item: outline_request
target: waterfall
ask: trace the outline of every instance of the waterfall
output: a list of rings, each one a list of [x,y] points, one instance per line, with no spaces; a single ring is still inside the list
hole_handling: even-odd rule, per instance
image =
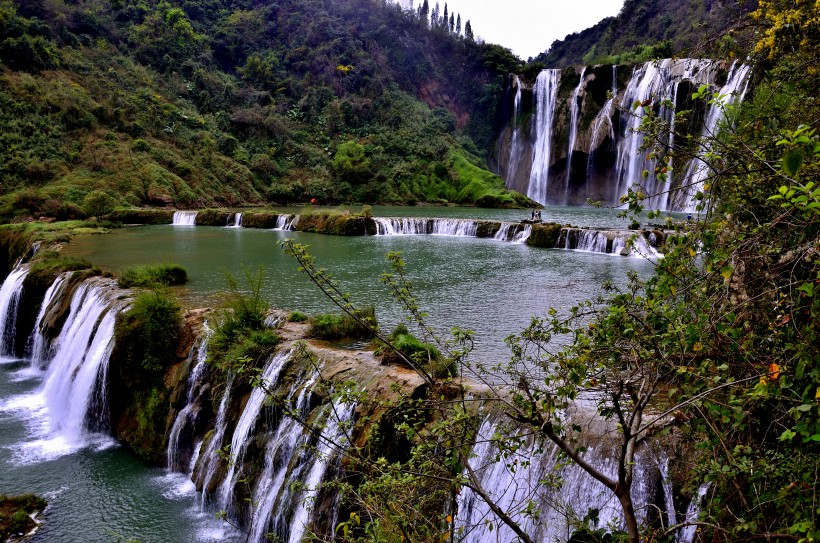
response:
[[[201,460],[199,468],[199,476],[198,478],[201,483],[201,504],[204,508],[208,494],[208,489],[220,463],[220,458],[218,452],[222,447],[222,443],[227,427],[227,411],[230,401],[234,375],[230,373],[225,384],[225,388],[218,409],[213,433],[204,451],[200,450],[198,455]]]
[[[109,356],[113,347],[115,321],[117,313],[125,310],[128,302],[118,298],[122,291],[117,290],[113,281],[97,278],[86,281],[78,286],[71,299],[69,314],[56,342],[55,353],[48,369],[42,391],[49,418],[49,435],[60,437],[71,446],[81,446],[85,444],[89,431],[107,427],[106,400],[106,379]]]
[[[173,215],[173,219],[172,224],[175,226],[196,226],[196,217],[199,211],[176,211]]]
[[[596,116],[592,124],[587,166],[587,183],[593,168],[592,161],[594,153],[600,143],[602,127],[605,122],[608,126],[608,135],[613,144],[617,141],[612,118],[616,97],[618,92],[617,83],[617,65],[612,65],[612,85],[610,91],[610,95],[602,108]]]
[[[663,102],[676,100],[678,87],[682,81],[689,81],[696,86],[710,83],[714,78],[717,64],[710,60],[690,59],[665,59],[658,62],[648,62],[634,70],[620,104],[622,110],[630,112],[622,121],[623,134],[619,142],[615,171],[616,177],[615,190],[612,201],[618,202],[631,186],[640,185],[649,198],[648,204],[653,208],[667,209],[669,200],[669,184],[656,179],[653,165],[640,150],[644,137],[639,131],[644,113],[642,107],[633,109],[633,104],[661,105],[657,116],[674,128],[675,115],[674,108],[667,107]],[[667,140],[670,146],[674,143],[671,129]],[[649,174],[645,179],[642,174],[645,169]]]
[[[626,256],[634,256],[657,259],[663,256],[640,231],[620,230],[599,230],[583,228],[562,228],[556,247],[568,250]]]
[[[344,404],[336,399],[327,410],[328,415],[312,460],[312,466],[304,479],[301,495],[298,496],[296,509],[290,522],[289,543],[300,543],[310,520],[311,507],[318,494],[319,486],[325,479],[328,468],[331,462],[336,456],[335,452],[339,447],[344,448],[347,442],[346,431],[346,425],[352,419],[354,408],[353,404]],[[330,527],[335,527],[336,518],[331,519]]]
[[[476,221],[465,219],[447,219],[441,218],[437,219],[417,218],[374,218],[377,228],[376,236],[421,235],[429,235],[475,237],[477,233],[478,225]]]
[[[700,512],[701,504],[703,498],[708,491],[710,484],[704,482],[699,488],[696,496],[693,496],[685,515],[685,523],[697,522]],[[678,532],[676,539],[676,543],[692,543],[698,526],[692,525],[687,525]]]
[[[524,145],[522,141],[522,128],[523,130],[521,115],[522,91],[522,84],[520,79],[517,75],[513,75],[516,92],[514,97],[513,114],[513,130],[511,139],[510,154],[506,178],[509,185],[516,177],[516,173],[521,160],[521,156],[524,151]]]
[[[220,507],[230,513],[234,511],[232,501],[234,490],[239,475],[251,432],[255,426],[265,400],[268,396],[268,387],[275,387],[281,372],[290,359],[292,351],[284,350],[269,359],[261,377],[263,385],[254,388],[242,412],[234,430],[230,445],[231,460],[229,464],[228,471],[219,489],[218,502]]]
[[[228,214],[226,221],[226,227],[236,228],[240,228],[242,225],[243,213],[235,213],[233,214]]]
[[[543,70],[537,77],[534,90],[534,129],[535,147],[532,167],[527,194],[530,198],[542,204],[547,204],[548,173],[551,162],[551,151],[553,123],[560,75],[560,70]]]
[[[279,215],[278,214],[275,229],[273,230],[288,231],[292,230],[298,216],[296,215]]]
[[[708,155],[712,148],[711,138],[716,137],[719,126],[725,115],[727,106],[743,100],[748,89],[750,66],[734,61],[730,68],[726,84],[718,91],[718,98],[714,100],[708,111],[700,137],[701,150],[698,157],[693,158],[687,166],[684,178],[685,185],[679,193],[676,208],[689,212],[695,212],[698,202],[695,198],[698,192],[703,191],[705,181],[709,174],[709,168],[704,157]]]
[[[265,540],[265,535],[270,528],[275,502],[286,485],[286,478],[292,457],[297,449],[304,446],[308,437],[303,424],[289,415],[283,414],[282,419],[267,442],[265,450],[265,464],[253,493],[254,513],[250,529],[250,541],[256,542]],[[303,419],[307,417],[311,390],[317,376],[315,373],[302,387],[293,406],[293,412]],[[287,397],[292,398],[299,385],[294,384]]]
[[[186,405],[178,412],[169,435],[169,440],[166,455],[166,466],[169,472],[181,471],[190,468],[190,460],[186,463],[183,448],[186,444],[180,441],[180,437],[186,429],[190,430],[194,424],[199,413],[198,396],[207,367],[207,346],[213,332],[205,322],[196,343],[192,346],[189,356],[188,363],[191,368],[187,382]],[[195,452],[191,450],[191,457],[196,456]]]
[[[45,317],[57,302],[64,294],[64,289],[67,279],[71,276],[73,272],[67,272],[59,275],[48,289],[45,295],[28,342],[31,360],[30,367],[35,370],[44,369],[50,360],[51,356],[49,341],[46,335],[42,329]]]
[[[529,441],[516,451],[504,454],[500,460],[492,438],[496,432],[505,433],[488,417],[480,426],[469,463],[474,470],[484,491],[528,533],[537,541],[567,541],[586,513],[592,509],[598,509],[598,517],[592,528],[597,529],[621,526],[623,522],[619,503],[614,494],[575,464],[563,466],[558,450],[548,442],[541,447]],[[486,541],[512,541],[518,539],[510,529],[494,516],[485,502],[472,489],[462,488],[457,500],[456,533],[462,543],[480,543]],[[632,488],[632,496],[639,519],[643,519],[657,483],[657,468],[647,456],[639,452],[636,458],[635,477]],[[606,451],[607,446],[589,446],[584,456],[587,461],[602,472],[612,475],[617,469],[616,459]],[[540,513],[537,519],[523,514],[531,502]],[[556,476],[560,477],[560,485],[545,484]]]
[[[21,265],[13,269],[5,280],[0,288],[0,356],[15,356],[16,319],[19,302],[23,289],[23,283],[29,271],[29,266],[25,265]]]
[[[572,158],[577,138],[579,107],[578,103],[581,91],[584,89],[585,81],[586,67],[584,67],[581,72],[578,86],[575,89],[571,98],[570,107],[570,126],[569,141],[567,155],[567,170],[565,179],[564,194],[564,200],[563,204],[567,205],[568,201],[569,189],[572,171]]]

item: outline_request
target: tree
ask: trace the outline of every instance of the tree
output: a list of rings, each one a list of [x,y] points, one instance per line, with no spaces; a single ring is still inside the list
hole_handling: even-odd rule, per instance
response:
[[[452,34],[455,30],[455,21],[454,14],[451,14],[449,20],[449,30]]]
[[[470,21],[468,19],[465,24],[464,33],[465,38],[469,41],[474,41],[474,37],[473,32]]]
[[[462,28],[460,12],[457,16],[457,18],[455,28],[455,33],[458,35],[462,34],[461,33],[461,26]]]
[[[449,19],[448,6],[446,2],[445,1],[444,8],[441,26],[446,29]]]
[[[107,192],[98,189],[90,192],[84,197],[83,204],[83,208],[87,215],[99,220],[104,216],[112,212],[115,208],[116,202]]]

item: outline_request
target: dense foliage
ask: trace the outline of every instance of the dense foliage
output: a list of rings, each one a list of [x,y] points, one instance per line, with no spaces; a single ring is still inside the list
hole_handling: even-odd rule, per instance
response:
[[[487,192],[504,195],[502,180],[488,173],[481,161],[494,136],[504,75],[520,64],[518,59],[503,47],[477,43],[452,26],[380,0],[327,2],[287,0],[262,4],[240,0],[222,2],[103,0],[21,2],[1,0],[0,9],[0,165],[0,213],[7,219],[20,215],[46,215],[61,219],[107,215],[113,205],[174,205],[182,208],[270,202],[284,204],[315,199],[320,203],[353,202],[411,203],[421,201],[470,203]],[[477,193],[462,194],[447,187],[471,185],[474,180],[490,184]],[[461,156],[477,168],[463,168]]]
[[[627,0],[617,16],[604,19],[596,25],[580,32],[574,33],[554,42],[547,51],[537,56],[533,61],[553,67],[561,67],[583,64],[625,64],[675,56],[727,56],[749,45],[746,33],[726,30],[746,27],[744,15],[753,9],[757,2],[752,0],[741,0],[729,2],[662,0]]]

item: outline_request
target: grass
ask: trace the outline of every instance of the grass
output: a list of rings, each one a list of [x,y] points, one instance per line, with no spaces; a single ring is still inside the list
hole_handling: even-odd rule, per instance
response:
[[[118,317],[115,332],[116,344],[123,349],[126,364],[132,368],[139,368],[155,376],[160,375],[176,361],[177,342],[179,337],[181,325],[181,307],[175,298],[163,291],[144,291],[135,298],[129,310]]]
[[[153,288],[176,285],[183,285],[188,281],[187,272],[184,267],[171,263],[156,263],[154,264],[138,265],[127,268],[121,272],[118,281],[118,285],[123,288],[131,288],[136,287],[149,288]]]
[[[388,338],[389,343],[418,366],[426,368],[430,374],[437,378],[455,377],[458,373],[458,369],[453,361],[444,357],[435,345],[423,342],[409,332],[405,324],[401,324],[396,327]],[[405,364],[404,360],[389,346],[383,343],[376,349],[376,355],[380,357],[383,364]]]

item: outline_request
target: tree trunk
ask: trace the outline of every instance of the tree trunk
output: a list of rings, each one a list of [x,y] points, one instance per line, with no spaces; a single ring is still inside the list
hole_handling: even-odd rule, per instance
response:
[[[635,512],[629,487],[620,484],[615,488],[615,493],[619,500],[623,511],[627,531],[630,543],[640,543],[640,537],[637,518]]]

